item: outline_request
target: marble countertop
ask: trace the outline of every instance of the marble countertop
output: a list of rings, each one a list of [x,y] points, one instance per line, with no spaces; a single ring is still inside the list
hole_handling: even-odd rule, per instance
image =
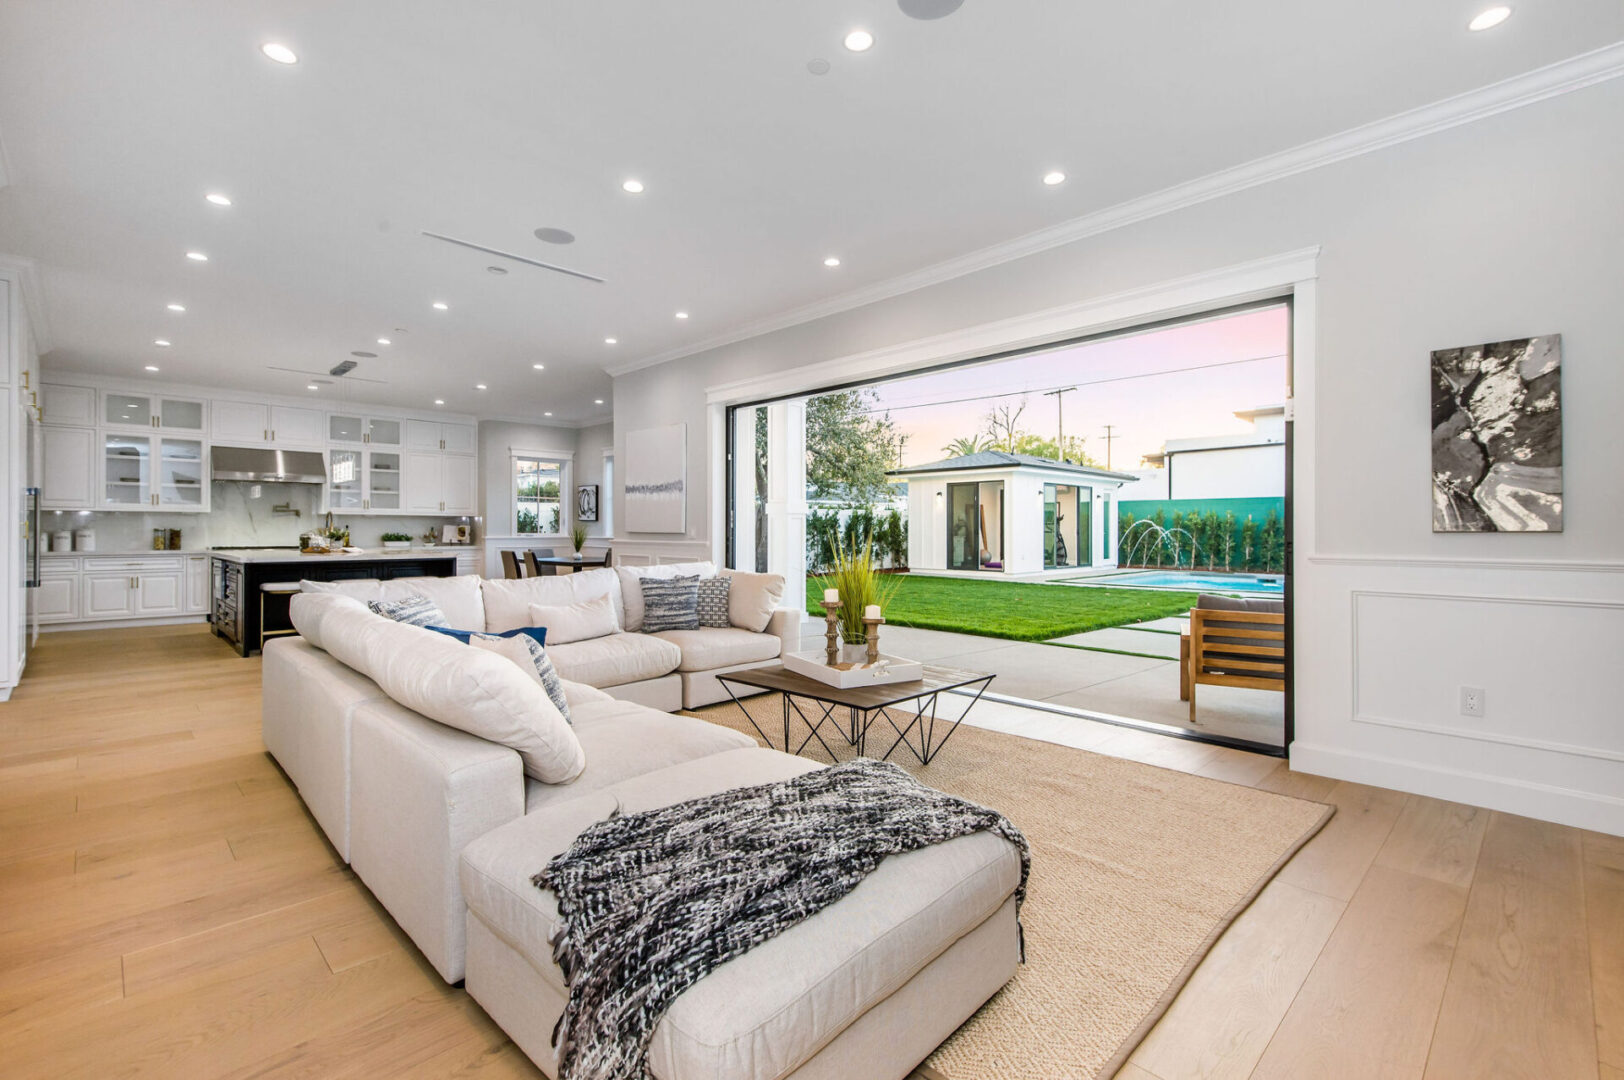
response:
[[[377,548],[323,555],[304,555],[295,550],[275,549],[254,549],[208,552],[214,557],[235,563],[301,563],[309,561],[365,561],[436,558],[456,558],[460,553],[473,551],[473,545],[443,545],[435,547],[416,547],[408,549],[387,549]]]
[[[197,548],[176,550],[168,549],[156,549],[148,548],[112,549],[100,549],[93,551],[40,552],[41,560],[54,559],[112,557],[125,558],[173,556],[177,557],[207,555],[211,554],[210,550]]]

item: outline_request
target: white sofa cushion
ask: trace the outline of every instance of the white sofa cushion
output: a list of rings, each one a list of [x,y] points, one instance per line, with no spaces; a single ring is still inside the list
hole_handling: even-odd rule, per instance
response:
[[[604,688],[656,678],[675,672],[682,661],[682,654],[677,646],[653,636],[621,632],[598,638],[556,646],[547,647],[561,678]]]
[[[319,649],[325,650],[323,626],[327,616],[336,609],[346,609],[366,611],[366,604],[361,600],[348,595],[323,590],[317,591],[304,590],[302,586],[327,584],[314,582],[301,582],[302,591],[290,599],[290,618],[295,628],[306,642]]]
[[[556,607],[574,604],[604,596],[610,597],[619,616],[619,579],[613,569],[599,568],[566,575],[537,577],[522,579],[486,579],[481,582],[485,622],[483,629],[489,632],[502,632],[530,625],[530,606],[537,605]]]
[[[640,579],[647,577],[666,579],[685,576],[712,577],[718,572],[713,562],[691,562],[645,566],[616,566],[613,571],[618,575],[623,616],[621,620],[621,627],[628,632],[641,630],[643,619],[643,601]]]
[[[613,598],[606,594],[593,599],[560,606],[532,604],[529,609],[530,625],[546,628],[546,645],[553,646],[609,635],[618,632],[619,626]]]
[[[639,705],[607,698],[602,702],[588,702],[575,707],[575,731],[587,755],[587,766],[576,780],[568,785],[548,785],[530,781],[526,782],[526,813],[685,761],[757,745],[754,739],[735,730],[695,718],[658,712]]]
[[[568,783],[584,769],[585,755],[575,735],[539,683],[502,656],[466,646],[450,636],[384,619],[357,605],[353,607],[334,605],[320,617],[320,631],[326,650],[340,661],[370,677],[394,701],[431,719],[518,751],[527,774],[547,783]]]
[[[694,672],[771,660],[779,656],[782,642],[777,636],[735,628],[701,628],[692,630],[661,631],[652,636],[677,646],[682,654],[677,671]]]
[[[720,966],[680,996],[655,1029],[649,1057],[655,1074],[663,1077],[784,1076],[940,954],[1003,907],[1020,881],[1020,858],[1015,846],[988,831],[886,858],[851,893],[769,941]],[[808,761],[753,747],[686,762],[532,813],[491,831],[464,848],[459,874],[468,908],[502,941],[519,952],[546,983],[562,994],[567,991],[548,942],[560,929],[555,893],[531,886],[530,877],[585,829],[616,811],[634,813],[737,787],[780,781],[818,767]]]
[[[480,578],[476,574],[451,577],[419,577],[384,580],[360,579],[333,582],[301,581],[301,591],[305,593],[332,593],[351,597],[364,602],[396,602],[417,594],[429,600],[444,613],[449,627],[460,630],[481,631],[486,629]]]
[[[729,619],[733,626],[758,633],[765,631],[774,612],[783,600],[786,578],[777,574],[764,574],[727,569],[721,572],[732,581],[729,594]]]

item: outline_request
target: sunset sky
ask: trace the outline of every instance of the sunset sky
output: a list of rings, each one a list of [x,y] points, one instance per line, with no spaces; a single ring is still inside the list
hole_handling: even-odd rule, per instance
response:
[[[1027,402],[1020,426],[1043,436],[1054,438],[1057,421],[1056,399],[1042,396],[1044,391],[1067,386],[1079,388],[1063,396],[1065,432],[1086,438],[1086,451],[1103,464],[1106,459],[1105,424],[1114,425],[1111,466],[1123,470],[1138,469],[1142,455],[1159,449],[1167,439],[1249,432],[1250,425],[1232,415],[1235,411],[1282,403],[1286,397],[1288,310],[1281,306],[1024,357],[886,383],[878,387],[880,412],[888,412],[906,438],[902,464],[914,466],[943,458],[942,448],[950,439],[983,431],[986,412],[996,404]]]

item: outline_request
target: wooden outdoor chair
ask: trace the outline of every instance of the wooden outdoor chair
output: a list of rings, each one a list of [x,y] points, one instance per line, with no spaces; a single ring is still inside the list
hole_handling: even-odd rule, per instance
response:
[[[505,579],[512,580],[521,579],[524,575],[521,569],[519,561],[515,552],[510,550],[501,550],[501,556]]]
[[[1285,615],[1283,610],[1245,610],[1258,603],[1203,596],[1191,613],[1190,633],[1181,637],[1180,697],[1189,701],[1189,722],[1196,725],[1196,684],[1221,685],[1285,692]],[[1267,601],[1272,608],[1280,602]]]

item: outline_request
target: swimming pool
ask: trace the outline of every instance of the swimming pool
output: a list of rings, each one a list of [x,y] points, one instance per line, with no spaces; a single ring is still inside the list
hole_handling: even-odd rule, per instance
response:
[[[1246,593],[1273,596],[1283,596],[1283,578],[1279,575],[1222,574],[1187,571],[1134,571],[1125,573],[1082,579],[1074,579],[1069,583],[1199,592]]]

